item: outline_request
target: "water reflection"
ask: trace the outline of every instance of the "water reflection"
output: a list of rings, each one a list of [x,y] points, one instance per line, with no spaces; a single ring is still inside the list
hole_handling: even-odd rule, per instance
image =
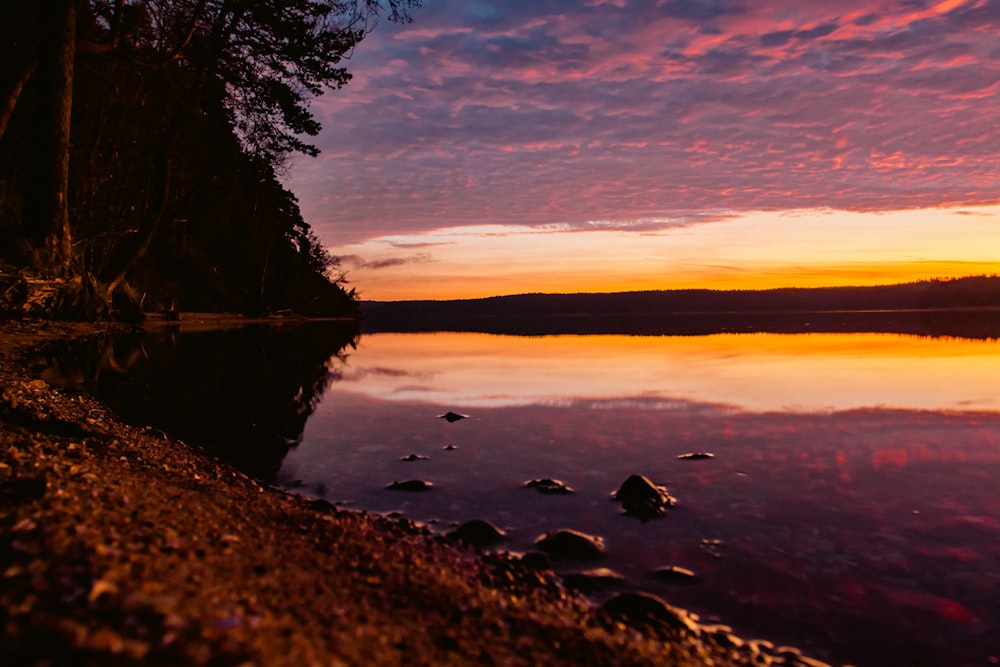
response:
[[[788,335],[771,333],[641,337],[609,335],[524,337],[463,333],[365,335],[344,372],[343,383],[363,394],[390,400],[422,400],[478,406],[523,405],[586,398],[606,399],[638,396],[670,402],[676,399],[728,405],[752,410],[791,410],[844,409],[877,406],[937,409],[1000,409],[1000,342],[993,340],[947,339],[869,333]]]
[[[312,323],[294,326],[254,326],[181,334],[176,331],[147,332],[139,330],[127,335],[98,337],[54,347],[39,353],[36,363],[41,375],[52,383],[81,388],[93,393],[133,423],[163,429],[180,438],[202,445],[212,454],[265,481],[273,481],[289,448],[300,442],[304,426],[332,381],[340,375],[344,349],[356,343],[356,329],[342,324]]]

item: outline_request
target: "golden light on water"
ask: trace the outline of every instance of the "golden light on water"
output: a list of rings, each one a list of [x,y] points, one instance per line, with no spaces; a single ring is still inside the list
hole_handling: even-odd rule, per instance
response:
[[[337,386],[387,400],[424,400],[461,406],[521,404],[624,397],[648,399],[651,406],[682,401],[716,404],[751,410],[835,410],[874,407],[950,410],[1000,410],[1000,342],[962,339],[942,339],[886,334],[732,334],[646,337],[613,335],[518,337],[468,333],[431,334],[371,334],[363,337],[356,353],[348,360],[343,383]]]

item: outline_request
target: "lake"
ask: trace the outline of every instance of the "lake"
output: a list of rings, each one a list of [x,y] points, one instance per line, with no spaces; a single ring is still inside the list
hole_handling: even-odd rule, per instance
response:
[[[995,665],[1000,651],[1000,344],[993,338],[934,337],[880,333],[511,336],[480,333],[377,333],[360,335],[313,326],[135,337],[54,352],[38,363],[47,379],[87,386],[134,421],[179,434],[279,486],[343,506],[406,517],[443,533],[470,519],[486,519],[507,531],[500,549],[526,553],[544,532],[568,527],[604,537],[607,554],[596,561],[557,561],[554,568],[563,575],[597,567],[611,567],[626,579],[618,587],[592,593],[599,600],[622,588],[648,590],[742,635],[794,645],[818,659],[858,665]],[[678,500],[663,516],[644,522],[626,515],[609,495],[631,474],[645,475]],[[544,494],[523,485],[535,478],[557,478],[574,490],[569,495]],[[669,564],[694,571],[694,580],[663,580],[653,572]],[[386,489],[390,482],[423,479],[434,486],[420,493]],[[437,417],[449,410],[469,416],[453,423]],[[711,452],[712,459],[681,459],[690,452]]]

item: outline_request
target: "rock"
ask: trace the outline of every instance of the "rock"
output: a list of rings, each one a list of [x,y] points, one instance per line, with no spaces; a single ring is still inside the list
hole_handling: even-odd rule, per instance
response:
[[[310,508],[319,512],[325,513],[337,511],[337,507],[332,503],[327,500],[322,498],[309,500],[308,504]]]
[[[447,451],[453,451],[459,448],[455,445],[451,444],[448,444],[441,448]]]
[[[688,631],[694,633],[698,631],[698,626],[694,617],[684,610],[670,605],[657,596],[642,592],[626,592],[615,596],[601,605],[600,609],[610,617],[628,622],[635,625],[651,625],[660,624],[675,629]]]
[[[400,458],[401,461],[409,462],[421,460],[426,460],[429,458],[426,456],[411,453],[411,454]]]
[[[489,546],[503,540],[505,536],[505,532],[487,521],[475,519],[466,522],[447,534],[450,539],[477,547]]]
[[[527,481],[523,484],[527,488],[533,488],[543,493],[550,494],[564,494],[573,493],[573,489],[560,480],[546,478],[541,479],[535,479]]]
[[[600,557],[604,551],[604,540],[600,537],[586,534],[575,530],[564,529],[542,535],[536,539],[535,544],[541,549],[554,558],[559,559],[585,560]]]
[[[692,570],[674,565],[669,565],[655,569],[654,574],[661,580],[677,583],[692,583],[697,581],[698,577]]]
[[[408,480],[406,481],[395,481],[386,487],[387,489],[394,490],[417,492],[430,490],[434,484],[430,482],[422,480]]]
[[[41,498],[45,495],[47,487],[47,477],[45,471],[36,475],[15,477],[9,478],[0,484],[0,504],[9,504],[13,505],[30,502]]]
[[[540,571],[550,569],[552,565],[551,560],[548,554],[536,551],[532,551],[526,553],[521,556],[520,561],[524,566],[530,569]]]
[[[468,418],[468,415],[460,414],[450,411],[446,413],[438,416],[438,418],[442,418],[451,423],[467,418]]]
[[[596,568],[577,573],[567,574],[563,576],[563,582],[568,587],[581,592],[588,593],[620,584],[624,581],[624,577],[615,571],[608,568]]]
[[[668,494],[664,487],[655,485],[647,477],[639,475],[632,475],[622,483],[619,489],[612,494],[612,498],[621,503],[626,514],[637,517],[644,521],[662,515],[666,508],[674,505],[677,501]]]
[[[681,460],[701,460],[714,458],[714,454],[707,452],[690,452],[678,456],[677,458]]]

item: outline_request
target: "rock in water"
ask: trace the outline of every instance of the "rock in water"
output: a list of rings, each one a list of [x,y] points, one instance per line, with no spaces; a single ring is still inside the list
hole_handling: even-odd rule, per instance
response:
[[[535,479],[527,481],[523,484],[527,488],[533,488],[543,493],[552,494],[565,494],[572,493],[573,489],[560,480],[546,478],[541,479]]]
[[[677,583],[692,583],[697,581],[697,576],[692,570],[674,565],[668,565],[655,570],[654,574],[660,579],[665,581]]]
[[[505,536],[505,532],[487,521],[475,519],[464,523],[454,530],[446,534],[450,539],[473,546],[480,547],[489,546],[503,540]]]
[[[604,541],[601,537],[586,534],[575,530],[564,529],[542,535],[534,543],[541,549],[554,558],[561,559],[584,560],[600,557],[604,552]]]
[[[431,482],[420,480],[409,480],[405,481],[395,481],[385,488],[392,490],[409,491],[417,492],[420,491],[426,491],[431,489],[433,485]]]
[[[668,494],[664,487],[656,485],[645,476],[637,475],[632,475],[622,483],[619,489],[612,494],[612,498],[621,503],[626,514],[637,517],[644,521],[662,515],[666,508],[674,505],[677,501]]]
[[[707,452],[690,452],[678,456],[677,458],[681,460],[701,460],[714,458],[714,454]]]
[[[450,411],[446,413],[438,416],[438,418],[442,418],[451,423],[467,418],[468,418],[468,415],[460,414]]]
[[[619,584],[624,581],[624,577],[620,574],[608,568],[597,568],[576,573],[568,574],[563,576],[563,582],[568,587],[586,593],[593,592]]]
[[[426,456],[411,453],[411,454],[403,457],[402,456],[400,460],[405,462],[409,462],[421,460],[426,460],[429,458]]]

